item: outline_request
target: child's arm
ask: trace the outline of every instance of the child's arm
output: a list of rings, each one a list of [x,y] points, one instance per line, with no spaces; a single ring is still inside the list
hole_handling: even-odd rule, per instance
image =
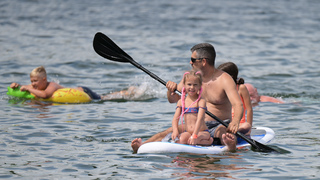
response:
[[[14,88],[12,89],[19,87],[21,85],[17,83],[12,83],[10,86],[10,88]]]
[[[172,140],[173,140],[177,139],[175,138],[179,136],[179,131],[178,127],[180,116],[182,111],[180,107],[181,105],[181,100],[179,100],[177,104],[177,106],[174,116],[172,120],[172,125],[173,131],[172,136]]]
[[[31,85],[21,86],[20,90],[23,91],[28,91],[36,96],[36,97],[46,99],[46,98],[50,98],[55,91],[61,88],[63,88],[62,86],[56,83],[52,82],[51,81],[45,90],[42,90],[34,89]]]
[[[196,143],[197,145],[197,137],[200,130],[201,125],[204,121],[205,113],[205,109],[202,108],[206,108],[206,103],[205,99],[202,99],[202,97],[199,101],[199,109],[197,117],[197,119],[194,131],[189,140],[189,144],[195,145]]]
[[[247,118],[246,118],[248,123],[252,126],[253,120],[253,112],[250,96],[249,92],[246,87],[245,85],[240,85],[240,96],[242,96],[247,113]]]

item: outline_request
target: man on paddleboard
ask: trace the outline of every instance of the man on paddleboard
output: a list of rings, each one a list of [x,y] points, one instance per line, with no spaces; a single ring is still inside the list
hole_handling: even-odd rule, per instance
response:
[[[214,48],[211,44],[205,43],[200,43],[191,48],[192,53],[190,63],[192,68],[201,70],[203,74],[203,82],[202,86],[203,90],[202,97],[206,99],[208,111],[212,113],[220,119],[225,120],[226,123],[229,123],[228,128],[225,127],[208,115],[205,116],[206,125],[208,126],[211,136],[216,140],[215,144],[219,144],[226,145],[229,151],[235,151],[236,147],[236,138],[234,134],[238,131],[239,123],[243,113],[243,106],[234,82],[231,76],[224,72],[215,68],[215,61],[216,53]],[[168,133],[172,132],[172,128],[170,128],[153,136],[145,142],[142,142],[141,138],[137,138],[132,141],[131,146],[135,153],[141,145],[148,142],[161,141]],[[175,90],[181,91],[183,85],[182,81],[178,84],[169,80],[166,85],[168,91],[167,95],[169,103],[175,103],[180,99],[179,95],[174,93]],[[234,108],[234,118],[232,119],[231,109]]]

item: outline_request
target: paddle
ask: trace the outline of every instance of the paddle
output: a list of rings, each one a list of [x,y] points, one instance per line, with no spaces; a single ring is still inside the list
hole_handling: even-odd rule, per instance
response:
[[[96,53],[105,58],[113,61],[126,63],[130,63],[143,71],[159,82],[166,86],[166,82],[145,68],[135,61],[125,52],[119,47],[108,37],[99,31],[95,36],[93,42],[93,46]],[[241,133],[237,131],[236,135],[240,137],[250,144],[255,150],[263,152],[278,152],[278,151],[272,148],[262,144],[254,140],[247,137]],[[213,118],[226,127],[228,127],[229,126],[217,117],[207,110],[206,109],[206,114]],[[182,94],[177,90],[174,92],[180,95]]]

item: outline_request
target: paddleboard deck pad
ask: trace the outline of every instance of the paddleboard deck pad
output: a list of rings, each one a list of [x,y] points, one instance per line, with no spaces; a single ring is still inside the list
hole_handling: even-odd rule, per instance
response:
[[[218,154],[223,152],[227,150],[225,146],[221,145],[203,146],[196,146],[174,143],[175,142],[170,142],[171,140],[171,133],[170,133],[160,142],[154,142],[146,143],[140,146],[137,153],[140,154],[151,153],[156,154],[161,153],[182,153],[205,154]],[[254,127],[256,128],[252,128],[251,133],[249,137],[250,138],[263,144],[266,144],[270,142],[275,136],[275,134],[273,130],[269,128],[265,127]],[[237,137],[237,149],[240,149],[245,147],[252,146],[251,145],[241,138]]]

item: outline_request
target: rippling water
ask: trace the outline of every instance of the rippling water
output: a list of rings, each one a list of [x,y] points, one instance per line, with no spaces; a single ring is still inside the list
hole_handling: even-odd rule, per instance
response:
[[[182,0],[172,1],[128,1],[120,0],[102,1],[68,0],[70,1],[4,0],[0,2],[0,78],[0,113],[0,179],[136,179],[181,179],[204,178],[229,179],[319,179],[320,169],[319,159],[320,153],[319,115],[320,63],[319,56],[320,2],[316,0],[224,1],[201,1],[187,2]],[[283,104],[262,103],[254,108],[254,126],[268,126],[276,132],[276,137],[271,145],[282,149],[289,153],[277,154],[265,154],[247,150],[217,155],[167,154],[159,155],[138,155],[131,152],[130,141],[138,136],[145,140],[154,134],[170,126],[175,105],[167,103],[165,87],[131,65],[112,62],[102,58],[93,51],[92,42],[95,33],[100,31],[105,33],[138,62],[163,79],[178,81],[183,71],[189,69],[190,47],[197,43],[208,42],[215,46],[217,53],[217,65],[226,61],[234,61],[240,69],[240,76],[257,87],[260,94],[281,98],[287,103]],[[100,94],[107,94],[133,86],[138,86],[145,95],[121,100],[92,102],[88,104],[64,105],[38,105],[25,101],[10,99],[6,94],[6,89],[12,82],[29,83],[29,72],[34,68],[43,64],[48,72],[49,79],[68,87],[87,86]]]

